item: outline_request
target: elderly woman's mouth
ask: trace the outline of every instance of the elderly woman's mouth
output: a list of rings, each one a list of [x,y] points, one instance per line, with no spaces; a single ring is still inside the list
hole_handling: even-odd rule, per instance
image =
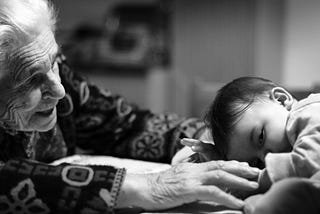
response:
[[[47,110],[35,112],[38,114],[42,116],[50,116],[53,112],[55,108],[52,108]]]

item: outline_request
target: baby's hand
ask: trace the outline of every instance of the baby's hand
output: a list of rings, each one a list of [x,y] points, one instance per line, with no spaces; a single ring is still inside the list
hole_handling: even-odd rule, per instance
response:
[[[204,162],[212,160],[221,160],[222,158],[222,156],[220,154],[216,149],[213,143],[213,142],[208,141],[204,140],[200,140],[188,138],[184,138],[181,140],[181,144],[182,144],[189,147],[194,152],[198,154],[200,161],[200,162]]]

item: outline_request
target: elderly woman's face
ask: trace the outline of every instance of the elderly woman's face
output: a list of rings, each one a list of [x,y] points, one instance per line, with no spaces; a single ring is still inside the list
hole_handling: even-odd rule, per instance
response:
[[[24,131],[46,131],[54,127],[56,120],[56,106],[59,100],[64,97],[65,91],[60,79],[58,66],[55,60],[58,48],[52,32],[48,31],[40,35],[35,41],[17,49],[8,57],[6,71],[0,78],[0,120],[7,126],[12,129]]]

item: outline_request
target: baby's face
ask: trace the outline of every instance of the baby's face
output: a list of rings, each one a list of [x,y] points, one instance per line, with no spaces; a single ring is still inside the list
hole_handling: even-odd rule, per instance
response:
[[[291,147],[286,135],[286,124],[289,112],[285,107],[276,101],[264,99],[253,103],[243,114],[235,126],[234,130],[228,143],[228,149],[227,158],[230,160],[235,160],[248,162],[250,165],[258,167],[264,167],[264,158],[268,152],[276,153],[290,151]]]

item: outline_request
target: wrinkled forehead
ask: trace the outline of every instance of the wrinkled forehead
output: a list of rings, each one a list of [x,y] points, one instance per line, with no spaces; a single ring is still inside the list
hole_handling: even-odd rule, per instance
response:
[[[8,55],[7,62],[7,71],[14,79],[18,81],[28,77],[38,70],[34,67],[40,66],[43,68],[47,67],[50,68],[53,61],[58,50],[58,46],[57,45],[52,31],[49,30],[44,32],[37,37],[31,42],[23,46],[16,49],[10,54]]]

